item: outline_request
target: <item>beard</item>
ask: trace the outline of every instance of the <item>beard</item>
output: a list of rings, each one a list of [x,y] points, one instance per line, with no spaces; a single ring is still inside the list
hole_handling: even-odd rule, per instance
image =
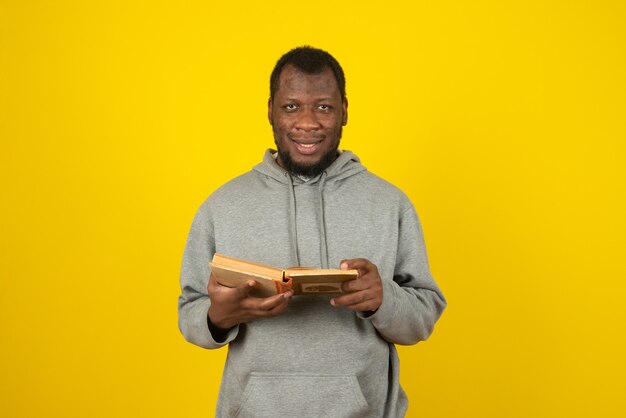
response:
[[[310,165],[301,164],[292,159],[290,153],[286,150],[281,148],[276,140],[275,141],[280,159],[285,169],[295,175],[310,178],[316,177],[329,167],[337,157],[339,144],[342,132],[342,128],[339,129],[336,145],[324,154],[317,163]]]

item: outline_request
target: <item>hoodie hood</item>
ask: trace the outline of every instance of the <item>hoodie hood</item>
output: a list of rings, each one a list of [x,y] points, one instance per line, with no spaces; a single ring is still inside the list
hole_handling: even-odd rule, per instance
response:
[[[296,176],[292,176],[289,172],[279,166],[275,158],[275,150],[268,149],[265,153],[263,161],[254,167],[254,171],[259,173],[286,185],[289,196],[290,207],[289,214],[290,236],[293,255],[299,267],[301,263],[298,246],[298,232],[296,216],[297,207],[296,194],[294,188],[297,187],[317,185],[317,191],[320,238],[320,263],[323,268],[329,268],[329,259],[327,246],[324,197],[324,188],[326,183],[340,181],[366,170],[356,155],[349,151],[338,151],[341,153],[329,167],[317,176],[305,181]]]

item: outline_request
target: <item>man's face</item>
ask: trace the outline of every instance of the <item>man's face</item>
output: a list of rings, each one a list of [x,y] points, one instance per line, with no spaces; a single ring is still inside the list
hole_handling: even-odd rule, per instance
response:
[[[300,71],[293,66],[288,65],[283,68],[279,80],[279,86],[273,98],[268,104],[268,117],[273,129],[274,137],[278,150],[278,163],[284,168],[296,174],[315,176],[328,167],[336,157],[343,126],[347,124],[347,101],[342,98],[335,77],[330,68],[326,68],[319,74],[307,74]]]

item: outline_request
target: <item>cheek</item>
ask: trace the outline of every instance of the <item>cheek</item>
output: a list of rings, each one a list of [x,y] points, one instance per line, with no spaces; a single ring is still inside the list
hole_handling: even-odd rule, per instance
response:
[[[324,125],[326,131],[336,133],[340,131],[342,127],[342,125],[341,121],[335,120],[331,121],[333,122]]]
[[[284,125],[279,124],[275,124],[274,127],[274,132],[281,135],[281,136],[284,135],[287,130]]]
[[[284,124],[279,121],[274,120],[274,124],[272,127],[274,136],[276,141],[285,142],[289,129]]]
[[[342,119],[340,115],[332,114],[328,114],[330,115],[325,115],[319,119],[321,124],[328,129],[333,129],[341,125],[342,121]]]
[[[274,128],[280,130],[284,130],[288,129],[289,124],[289,120],[283,117],[277,117],[273,119],[273,124]]]

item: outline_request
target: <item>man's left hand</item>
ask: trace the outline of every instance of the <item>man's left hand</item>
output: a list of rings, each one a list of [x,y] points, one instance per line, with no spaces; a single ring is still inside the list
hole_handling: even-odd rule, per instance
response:
[[[356,259],[350,259],[341,261],[340,266],[341,270],[354,269],[359,270],[359,277],[355,280],[344,282],[342,286],[343,292],[349,293],[331,299],[331,305],[336,307],[342,306],[357,312],[376,311],[382,303],[383,294],[381,278],[378,271],[377,266],[367,259],[358,258]]]

